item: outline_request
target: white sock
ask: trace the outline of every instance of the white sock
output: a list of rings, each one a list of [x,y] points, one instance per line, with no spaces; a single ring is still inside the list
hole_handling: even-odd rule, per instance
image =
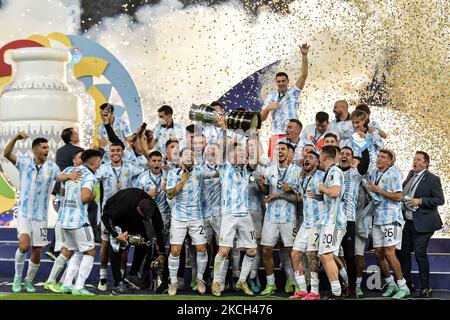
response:
[[[347,270],[345,268],[341,268],[339,271],[339,273],[347,287],[348,287],[348,279]]]
[[[311,272],[311,293],[313,293],[318,295],[319,293],[319,282],[318,273],[314,272]]]
[[[73,280],[78,272],[83,256],[83,253],[77,252],[69,259],[66,275],[63,284],[63,286],[67,287],[71,287],[73,283]]]
[[[79,275],[78,275],[75,287],[76,290],[80,290],[80,289],[84,288],[85,282],[86,280],[89,276],[93,266],[94,261],[94,257],[90,255],[84,254],[83,258],[82,258],[79,270]]]
[[[207,251],[203,252],[197,252],[197,256],[196,260],[197,266],[197,279],[203,280],[203,276],[207,266],[208,262],[208,256]]]
[[[240,264],[240,259],[241,253],[240,255],[240,250],[236,248],[232,248],[231,250],[232,266],[232,272],[233,278],[235,278],[239,277],[240,273],[239,262]]]
[[[169,256],[169,262],[168,266],[170,274],[171,284],[175,284],[178,283],[178,279],[177,275],[179,267],[180,260],[179,256],[175,257],[171,254]]]
[[[404,279],[399,280],[401,279],[397,280],[397,284],[401,290],[405,290],[409,289],[406,284],[406,280],[403,278]]]
[[[225,277],[222,277],[224,272],[223,270],[224,270],[225,261],[228,261],[229,264],[229,260],[222,257],[218,254],[217,253],[214,262],[214,270],[213,281],[222,282],[225,280]]]
[[[49,276],[47,280],[50,283],[52,283],[56,282],[56,279],[63,269],[68,259],[62,254],[60,254],[55,261],[52,268]]]
[[[266,275],[267,283],[267,285],[275,285],[275,278],[274,274],[270,274],[272,275]]]
[[[257,248],[256,255],[253,262],[252,269],[250,274],[250,278],[253,279],[255,279],[258,275],[259,268],[260,262],[260,257],[261,257],[259,248]]]
[[[301,293],[302,292],[307,292],[307,289],[305,275],[301,275],[297,270],[295,273],[295,280],[297,284],[298,285],[299,285]]]
[[[228,271],[229,263],[229,259],[224,258],[226,259],[223,261],[223,265],[222,270],[220,277],[221,287],[225,287],[226,276]],[[214,277],[213,277],[214,279],[216,278]]]
[[[67,266],[64,271],[59,281],[60,284],[63,284],[66,277],[67,272],[68,268],[68,266]]]
[[[341,286],[339,281],[337,279],[336,281],[332,281],[331,283],[331,287],[332,293],[334,296],[340,296],[341,294]]]
[[[19,249],[19,247],[16,251],[15,256],[15,276],[22,278],[23,274],[24,265],[26,257],[26,253],[21,253]]]
[[[385,278],[385,282],[389,285],[387,286],[395,286],[395,282],[393,277],[392,275],[387,278]]]
[[[243,259],[242,266],[242,267],[239,279],[241,282],[245,282],[251,271],[253,263],[255,258],[252,256],[248,256],[246,253]]]
[[[100,269],[99,275],[100,273],[100,279],[106,279],[107,277],[107,269]]]
[[[280,258],[282,262],[284,271],[285,273],[286,279],[294,279],[294,271],[293,271],[291,258],[286,248],[281,248],[280,251]]]
[[[356,282],[356,286],[357,288],[361,288],[362,278],[363,277],[357,277]]]
[[[40,264],[41,263],[36,264],[34,263],[30,260],[29,262],[27,274],[25,279],[30,282],[32,282],[39,268]]]
[[[120,269],[120,271],[123,278],[125,275],[125,269]]]

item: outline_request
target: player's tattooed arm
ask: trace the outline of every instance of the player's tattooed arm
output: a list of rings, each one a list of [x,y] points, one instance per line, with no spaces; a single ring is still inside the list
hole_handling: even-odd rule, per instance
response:
[[[167,195],[169,199],[172,199],[178,195],[178,194],[182,189],[187,181],[189,177],[189,172],[183,172],[183,173],[180,180],[174,188],[168,189],[167,190]]]

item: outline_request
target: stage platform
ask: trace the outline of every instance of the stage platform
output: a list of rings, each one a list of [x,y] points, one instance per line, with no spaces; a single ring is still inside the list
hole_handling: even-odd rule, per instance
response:
[[[450,239],[431,239],[429,248],[430,274],[431,287],[435,290],[450,290]],[[5,292],[11,291],[5,289],[6,283],[11,282],[14,275],[14,255],[18,245],[16,232],[16,228],[0,227],[0,291]],[[44,282],[49,275],[53,262],[44,255],[45,249],[44,247],[40,268],[35,278],[36,282]],[[94,267],[87,282],[95,284],[99,277],[99,259],[100,245],[96,244],[97,254],[95,258]],[[277,284],[279,288],[284,288],[284,274],[279,267],[275,268]],[[372,265],[376,265],[376,259],[373,252],[367,250],[366,255],[366,268]],[[413,256],[413,264],[412,271],[414,282],[416,289],[420,287],[416,262]],[[186,284],[190,283],[191,271],[188,265],[186,269],[185,280]],[[275,266],[279,266],[278,250],[274,250]],[[264,270],[260,268],[260,278],[263,285],[265,284]],[[130,263],[134,248],[130,247],[129,262]],[[49,238],[53,239],[53,229],[49,229]],[[363,289],[366,282],[367,274],[364,275],[363,282]],[[111,278],[110,268],[108,267],[109,278]]]

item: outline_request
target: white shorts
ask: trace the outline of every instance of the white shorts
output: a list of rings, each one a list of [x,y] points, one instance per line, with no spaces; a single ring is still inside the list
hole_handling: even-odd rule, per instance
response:
[[[205,224],[203,219],[199,220],[183,221],[179,221],[172,218],[171,220],[170,233],[170,245],[182,245],[188,232],[192,240],[191,245],[199,245],[206,244],[207,240],[206,237]]]
[[[63,246],[67,249],[71,251],[77,251],[83,253],[90,250],[95,248],[94,237],[91,225],[79,228],[75,229],[68,229],[62,228],[62,232]]]
[[[110,241],[110,236],[109,232],[105,226],[102,220],[101,223],[101,240],[104,241]]]
[[[322,226],[320,231],[319,246],[319,255],[328,253],[333,252],[337,256],[338,256],[341,243],[344,236],[347,230],[342,230],[338,228],[335,224],[330,225]]]
[[[389,224],[387,225],[374,225],[372,230],[373,244],[373,248],[388,247],[395,246],[399,250],[401,249],[402,233],[402,229],[401,225],[395,224]]]
[[[219,241],[219,234],[220,230],[221,220],[222,217],[220,215],[218,216],[213,216],[206,218],[205,219],[205,227],[206,233],[207,243],[211,243],[214,235],[217,245]]]
[[[366,243],[368,239],[364,238],[361,237],[356,234],[355,239],[355,255],[360,256],[364,256],[365,252]]]
[[[55,241],[54,252],[59,252],[61,251],[63,246],[62,233],[62,229],[61,225],[59,221],[57,221],[54,228],[55,236]]]
[[[233,241],[237,234],[236,248],[257,248],[256,235],[254,228],[252,219],[250,214],[243,216],[236,216],[228,214],[222,216],[220,231],[219,246],[234,248]]]
[[[284,247],[292,247],[297,234],[297,226],[296,219],[293,219],[291,222],[283,224],[277,224],[270,221],[265,220],[263,224],[261,243],[261,245],[274,247],[281,235],[281,237]]]
[[[255,231],[256,237],[258,240],[261,239],[262,230],[263,226],[263,217],[261,212],[255,211],[250,211],[250,213],[253,223]]]
[[[306,228],[302,225],[294,241],[293,250],[304,252],[317,251],[319,250],[319,245],[320,227]]]
[[[27,234],[30,238],[30,242],[32,247],[42,247],[48,245],[47,236],[47,221],[36,221],[30,220],[18,214],[17,219],[17,233],[18,237],[23,234]]]

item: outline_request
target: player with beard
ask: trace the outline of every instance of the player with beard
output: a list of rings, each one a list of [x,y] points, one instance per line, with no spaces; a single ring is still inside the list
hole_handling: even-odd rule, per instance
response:
[[[348,295],[356,292],[356,280],[357,276],[355,254],[355,249],[356,227],[355,223],[356,217],[356,209],[362,178],[367,172],[370,160],[368,149],[365,149],[362,153],[362,159],[356,168],[352,168],[351,166],[353,162],[353,150],[348,147],[342,147],[340,156],[339,166],[343,173],[345,181],[344,199],[344,206],[343,208],[347,218],[347,225],[346,232],[341,243],[344,253],[344,257],[348,274],[348,285],[345,295]],[[345,281],[347,273],[341,274],[341,276]],[[342,268],[339,273],[343,273]]]
[[[300,289],[296,294],[290,297],[294,299],[315,300],[320,300],[318,270],[319,265],[318,256],[320,227],[320,222],[323,211],[323,205],[322,201],[318,200],[319,190],[319,184],[323,182],[324,172],[318,169],[319,165],[319,155],[313,151],[309,151],[305,156],[303,164],[303,173],[302,177],[294,187],[294,191],[302,197],[303,201],[303,221],[299,231],[295,239],[292,254],[292,259],[295,272],[295,280]],[[309,267],[311,271],[311,292],[308,294],[306,283],[302,258],[306,254]]]

